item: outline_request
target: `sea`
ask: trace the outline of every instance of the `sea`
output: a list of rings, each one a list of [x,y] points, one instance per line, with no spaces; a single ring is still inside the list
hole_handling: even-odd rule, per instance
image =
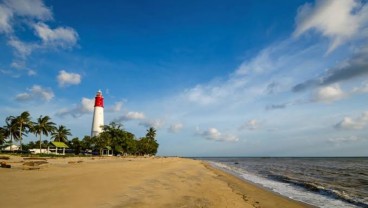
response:
[[[228,157],[224,158],[198,158],[207,161],[213,166],[270,190],[292,199],[306,203],[317,207],[328,208],[350,208],[361,207],[368,208],[368,157],[356,158],[300,158],[270,157],[260,158],[238,157]]]

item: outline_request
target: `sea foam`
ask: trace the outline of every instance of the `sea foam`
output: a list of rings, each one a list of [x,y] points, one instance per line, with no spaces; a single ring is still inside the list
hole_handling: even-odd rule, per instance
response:
[[[299,201],[315,206],[323,208],[339,207],[340,208],[354,208],[359,207],[349,203],[345,202],[331,197],[323,193],[319,194],[317,193],[311,192],[303,188],[289,183],[285,183],[265,178],[249,172],[241,167],[237,167],[219,162],[208,161],[212,166],[237,176],[247,181],[252,182],[272,191],[294,200]]]

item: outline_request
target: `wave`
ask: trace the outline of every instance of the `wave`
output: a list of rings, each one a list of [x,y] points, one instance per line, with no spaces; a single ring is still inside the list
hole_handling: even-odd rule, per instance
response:
[[[301,187],[309,191],[313,192],[330,197],[336,199],[341,200],[360,207],[368,208],[368,204],[365,203],[354,199],[344,192],[343,192],[325,187],[323,185],[311,183],[294,179],[290,177],[282,175],[270,174],[268,176],[270,179],[285,183],[293,184],[293,185]]]
[[[283,175],[279,175],[269,172],[267,172],[268,177],[266,178],[250,172],[241,167],[228,164],[225,164],[221,162],[217,162],[209,161],[211,165],[229,173],[239,176],[246,180],[260,185],[266,188],[292,199],[296,200],[319,207],[346,207],[344,208],[359,207],[368,208],[368,206],[366,203],[355,200],[350,197],[345,193],[341,193],[335,190],[331,190],[321,185],[316,184],[308,183]]]

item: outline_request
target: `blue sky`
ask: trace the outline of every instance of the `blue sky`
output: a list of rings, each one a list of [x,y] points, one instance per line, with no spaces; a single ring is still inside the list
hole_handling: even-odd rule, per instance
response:
[[[8,115],[18,115],[27,109],[34,120],[41,115],[49,115],[55,123],[64,125],[71,129],[73,136],[81,138],[90,134],[93,110],[93,99],[97,90],[101,89],[105,98],[105,124],[114,121],[122,122],[125,129],[132,132],[138,137],[144,136],[146,129],[151,126],[157,128],[157,138],[160,144],[158,155],[198,156],[367,156],[368,138],[368,6],[366,1],[343,0],[307,1],[111,1],[77,1],[5,0],[0,2],[0,79],[2,90],[0,100],[0,125]],[[25,141],[37,140],[34,135],[29,134]]]

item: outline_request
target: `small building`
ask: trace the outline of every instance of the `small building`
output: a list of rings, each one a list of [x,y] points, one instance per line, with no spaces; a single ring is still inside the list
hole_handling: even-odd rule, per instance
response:
[[[57,142],[53,141],[55,142],[50,142],[49,146],[48,147],[48,153],[52,154],[56,154],[59,155],[57,154],[65,155],[65,149],[68,148],[69,148],[69,146],[62,142]]]
[[[20,150],[20,146],[13,144],[8,146],[7,145],[4,149],[3,147],[3,150],[10,151],[15,151]]]
[[[106,146],[102,151],[102,156],[113,156],[113,150],[110,146]]]
[[[46,154],[50,153],[48,151],[48,149],[41,149],[41,150],[38,148],[33,148],[35,149],[30,149],[28,150],[32,153],[30,154],[40,154],[41,153]]]

